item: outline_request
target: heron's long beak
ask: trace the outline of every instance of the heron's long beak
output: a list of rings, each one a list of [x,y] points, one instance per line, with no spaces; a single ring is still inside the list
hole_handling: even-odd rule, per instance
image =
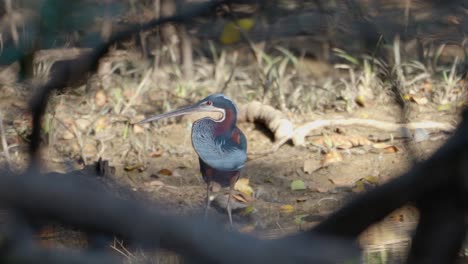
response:
[[[172,111],[162,114],[154,116],[148,118],[138,122],[137,124],[148,123],[146,122],[156,121],[165,118],[179,116],[191,113],[198,112],[220,112],[224,114],[224,110],[223,109],[212,106],[195,104]]]

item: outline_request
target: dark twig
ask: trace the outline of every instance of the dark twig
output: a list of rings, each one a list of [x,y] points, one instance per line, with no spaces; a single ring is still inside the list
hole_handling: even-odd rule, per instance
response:
[[[5,129],[3,123],[3,116],[0,112],[0,137],[3,150],[5,158],[7,162],[9,169],[13,169],[12,168],[11,158],[9,152],[9,147],[7,142]]]
[[[236,66],[234,65],[227,80],[225,81],[223,86],[220,90],[221,93],[225,93],[228,87],[228,86],[232,80],[233,77],[235,72]]]

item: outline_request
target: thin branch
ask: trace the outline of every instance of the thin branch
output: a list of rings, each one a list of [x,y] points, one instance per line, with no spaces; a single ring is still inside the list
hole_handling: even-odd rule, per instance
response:
[[[311,131],[328,126],[363,126],[376,128],[385,131],[393,132],[398,131],[402,129],[408,129],[412,130],[420,128],[421,129],[432,129],[446,131],[453,131],[455,127],[448,123],[444,123],[432,121],[411,122],[407,123],[396,123],[376,120],[362,119],[352,118],[350,119],[339,119],[317,120],[303,125],[295,129],[292,138],[294,145],[303,145],[305,142],[305,138]]]
[[[225,93],[228,87],[228,86],[232,80],[233,77],[235,72],[236,67],[235,64],[232,68],[232,69],[228,78],[224,83],[223,87],[220,89],[220,93]]]
[[[0,114],[0,134],[1,138],[2,146],[4,153],[9,169],[13,169],[12,168],[11,158],[9,152],[9,147],[7,142],[6,137],[5,131],[3,123],[3,117],[1,113]]]

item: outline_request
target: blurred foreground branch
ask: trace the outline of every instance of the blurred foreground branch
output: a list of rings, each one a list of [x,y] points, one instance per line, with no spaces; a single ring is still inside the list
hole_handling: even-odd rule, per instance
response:
[[[356,245],[350,241],[313,235],[305,237],[292,238],[264,241],[239,233],[226,231],[223,226],[192,217],[187,219],[161,214],[157,209],[133,200],[125,200],[105,192],[90,191],[94,188],[89,182],[77,181],[76,178],[65,175],[50,175],[46,177],[39,175],[15,175],[4,172],[0,180],[0,199],[2,207],[11,209],[32,219],[48,219],[78,227],[87,231],[121,236],[147,249],[152,248],[161,248],[172,250],[197,263],[334,263],[357,258],[359,251]]]

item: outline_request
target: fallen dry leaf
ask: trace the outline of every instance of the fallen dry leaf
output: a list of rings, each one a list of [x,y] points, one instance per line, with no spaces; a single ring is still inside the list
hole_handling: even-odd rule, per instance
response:
[[[447,21],[448,22],[453,25],[459,25],[461,22],[460,18],[456,16],[453,15],[449,15],[446,17]]]
[[[72,132],[77,130],[76,129],[75,123],[73,119],[67,118],[66,117],[62,119],[61,122],[64,126],[64,128],[62,131],[62,138],[66,140],[73,139],[75,136],[76,135]]]
[[[256,210],[254,206],[250,205],[246,207],[241,214],[245,216],[245,215],[249,215],[255,212]]]
[[[395,153],[399,151],[399,149],[395,146],[390,144],[384,143],[376,143],[372,144],[372,147],[376,149],[382,149],[386,151],[384,152],[391,153]]]
[[[71,131],[67,130],[65,130],[62,135],[62,138],[66,140],[73,139],[75,136]]]
[[[150,155],[150,157],[158,157],[162,156],[163,152],[164,152],[162,148],[158,147],[148,155]]]
[[[234,193],[232,194],[232,198],[233,198],[238,201],[243,203],[247,203],[245,204],[252,202],[253,200],[250,196],[244,193],[238,192],[239,193]]]
[[[301,215],[296,215],[294,218],[294,222],[298,225],[302,225],[305,221],[304,217],[305,218],[310,215],[306,214],[299,214]]]
[[[157,173],[158,175],[171,176],[173,175],[172,171],[168,169],[164,169],[166,168],[159,170]]]
[[[87,119],[82,118],[78,118],[80,119],[75,120],[76,127],[81,131],[85,131],[87,128],[88,130],[88,128],[91,123],[91,121]]]
[[[339,152],[335,150],[325,154],[321,163],[321,167],[325,167],[331,164],[336,163],[343,161],[343,158],[340,152]]]
[[[307,197],[303,196],[301,197],[297,197],[296,200],[297,203],[305,202],[307,199]]]
[[[39,229],[38,233],[37,231],[37,236],[41,239],[52,239],[58,235],[59,235],[58,229],[54,226],[50,225],[47,225]]]
[[[310,174],[317,170],[320,166],[316,160],[312,159],[306,159],[304,162],[303,169],[305,173]]]
[[[290,187],[292,191],[304,190],[306,189],[306,185],[305,185],[304,181],[300,180],[293,180],[291,183]]]
[[[96,144],[94,144],[88,143],[84,145],[82,150],[82,154],[87,157],[91,157],[97,154]]]
[[[427,81],[423,84],[422,89],[424,93],[428,93],[432,92],[433,88],[433,86],[431,82]]]
[[[241,233],[253,233],[251,232],[255,231],[255,226],[251,224],[249,225],[244,226],[238,230]]]
[[[109,123],[108,120],[105,116],[101,116],[95,123],[95,130],[96,132],[100,132],[108,128],[109,127]]]
[[[147,182],[144,184],[148,187],[152,187],[163,186],[165,185],[162,181],[158,180],[153,180],[148,182]]]
[[[366,104],[366,100],[364,96],[362,95],[360,95],[356,97],[355,100],[356,104],[360,106],[361,107],[365,107],[367,103]]]
[[[293,205],[287,204],[286,205],[282,205],[280,208],[280,210],[284,213],[290,213],[294,212],[295,209]]]
[[[411,101],[419,105],[424,105],[428,103],[428,99],[424,96],[410,95],[410,101]]]
[[[354,186],[355,182],[362,178],[362,175],[360,175],[357,173],[352,173],[348,174],[332,174],[328,176],[329,181],[336,185],[336,186],[343,187],[349,187]]]
[[[385,148],[385,152],[390,153],[395,153],[399,151],[399,149],[395,146],[392,146]]]
[[[329,187],[324,187],[316,186],[318,187],[310,188],[313,190],[320,193],[327,193],[333,188]]]
[[[133,125],[133,130],[134,134],[139,134],[144,133],[145,129],[142,126],[138,125],[134,124],[136,125]]]
[[[328,149],[334,147],[338,148],[339,149],[348,149],[354,147],[365,146],[373,144],[370,140],[365,137],[359,136],[334,135],[330,135],[332,136],[323,136],[316,139],[312,141],[312,144],[318,146],[322,148]]]
[[[126,171],[132,171],[136,170],[143,171],[145,169],[145,165],[142,163],[136,163],[138,164],[133,164],[125,166],[124,169]]]
[[[235,184],[234,189],[251,197],[253,194],[253,189],[249,184],[249,179],[245,178],[240,178]]]
[[[357,181],[356,181],[355,185],[352,189],[353,192],[360,193],[371,189],[377,185],[378,185],[378,178],[374,176],[367,176],[363,178],[362,178]]]
[[[107,97],[105,93],[103,93],[105,92],[101,90],[97,92],[95,96],[95,102],[97,106],[101,106],[105,105],[107,101]]]
[[[385,143],[375,143],[371,145],[373,146],[371,147],[378,149],[383,149],[388,147],[392,145]]]
[[[437,107],[437,110],[440,111],[447,111],[449,110],[454,106],[450,103],[445,103],[447,104],[442,104]]]

